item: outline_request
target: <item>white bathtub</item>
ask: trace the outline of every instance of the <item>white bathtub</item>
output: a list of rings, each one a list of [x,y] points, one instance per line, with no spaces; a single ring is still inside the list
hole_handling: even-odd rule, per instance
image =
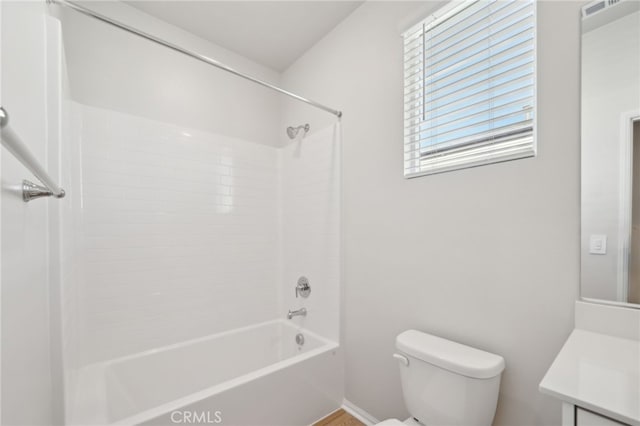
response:
[[[342,363],[338,345],[304,329],[299,329],[286,320],[276,320],[89,366],[80,371],[75,386],[75,401],[69,413],[69,424],[185,424],[258,425],[307,425],[339,407],[342,401]],[[295,336],[300,332],[306,340],[303,346],[296,345]]]

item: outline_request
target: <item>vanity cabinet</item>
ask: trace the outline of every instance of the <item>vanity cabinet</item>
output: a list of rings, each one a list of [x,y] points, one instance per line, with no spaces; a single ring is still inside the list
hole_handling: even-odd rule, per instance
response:
[[[583,409],[579,407],[575,407],[575,426],[627,426],[627,424],[616,421],[604,416]]]
[[[631,426],[627,423],[624,423],[585,409],[567,402],[563,402],[562,407],[562,421],[561,426]]]
[[[574,329],[541,382],[540,391],[562,400],[562,426],[640,426],[640,341],[604,334],[582,329]],[[640,311],[632,312],[631,324],[640,324]],[[577,325],[583,325],[581,321]]]

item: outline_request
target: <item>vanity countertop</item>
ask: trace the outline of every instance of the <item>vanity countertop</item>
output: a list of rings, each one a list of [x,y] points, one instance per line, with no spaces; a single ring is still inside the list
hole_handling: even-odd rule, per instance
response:
[[[631,425],[640,426],[640,341],[622,338],[579,329],[574,329],[540,384],[540,391],[570,403],[590,410]]]

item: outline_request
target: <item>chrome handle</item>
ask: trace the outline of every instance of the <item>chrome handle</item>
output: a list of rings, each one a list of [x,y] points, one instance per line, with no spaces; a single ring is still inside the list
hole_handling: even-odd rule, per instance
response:
[[[397,359],[401,362],[406,366],[409,366],[409,361],[408,357],[405,356],[397,353],[393,353],[393,358]]]
[[[306,298],[310,295],[311,289],[309,284],[309,280],[306,277],[302,276],[298,279],[295,289],[295,294],[297,299],[298,295],[302,296],[300,297]]]

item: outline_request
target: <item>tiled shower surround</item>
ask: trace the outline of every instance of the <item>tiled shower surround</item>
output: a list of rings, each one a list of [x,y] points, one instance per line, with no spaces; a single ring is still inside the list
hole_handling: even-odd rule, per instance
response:
[[[297,275],[308,275],[312,286],[312,296],[303,303],[309,310],[309,317],[295,321],[333,340],[338,340],[339,272],[339,213],[338,170],[339,138],[337,125],[278,148],[73,103],[75,140],[81,160],[72,165],[81,176],[81,196],[73,198],[77,248],[82,260],[76,284],[65,283],[67,305],[64,309],[77,315],[77,321],[66,321],[63,331],[76,340],[67,346],[78,367],[285,316],[287,309],[302,306],[303,300],[292,300]]]

